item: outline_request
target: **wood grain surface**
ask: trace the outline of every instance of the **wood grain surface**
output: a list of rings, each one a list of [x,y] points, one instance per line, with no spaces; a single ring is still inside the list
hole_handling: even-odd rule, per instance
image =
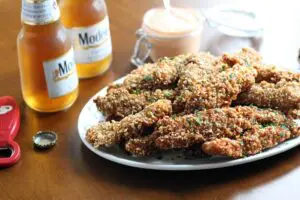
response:
[[[19,77],[16,47],[16,37],[21,27],[20,22],[20,0],[0,0],[0,96],[10,95],[16,98],[21,108],[22,114],[21,130],[16,139],[21,146],[22,156],[20,162],[10,168],[0,169],[0,200],[67,199],[110,199],[114,200],[163,199],[257,199],[299,199],[300,161],[300,149],[296,148],[277,156],[249,164],[235,167],[214,170],[187,172],[167,172],[136,169],[119,165],[105,160],[90,152],[81,142],[77,132],[77,120],[80,111],[88,99],[107,84],[124,75],[133,69],[129,62],[135,41],[135,30],[140,26],[143,14],[147,10],[162,3],[158,0],[106,0],[110,17],[113,45],[113,62],[109,71],[101,77],[88,80],[80,81],[80,95],[76,103],[68,111],[52,114],[40,114],[33,111],[26,106],[22,100]],[[57,146],[50,151],[40,152],[33,150],[32,137],[38,130],[49,130],[57,131],[59,138]],[[265,47],[264,52],[272,53]],[[294,43],[290,46],[286,44],[287,48],[295,45]],[[290,42],[296,41],[289,38]],[[298,50],[292,48],[293,52]]]

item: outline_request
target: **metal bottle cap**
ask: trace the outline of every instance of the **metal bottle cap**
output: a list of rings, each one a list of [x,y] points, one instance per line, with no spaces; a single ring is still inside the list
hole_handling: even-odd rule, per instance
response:
[[[57,134],[55,132],[51,131],[39,131],[34,137],[33,135],[33,140],[34,146],[40,149],[48,149],[56,145],[57,138]]]

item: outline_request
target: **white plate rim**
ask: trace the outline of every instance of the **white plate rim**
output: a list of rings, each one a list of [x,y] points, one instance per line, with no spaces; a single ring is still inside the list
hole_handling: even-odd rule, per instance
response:
[[[99,149],[94,148],[85,138],[85,134],[86,134],[81,125],[82,118],[85,116],[83,114],[85,109],[92,103],[94,98],[102,94],[102,93],[106,93],[108,87],[105,87],[98,92],[91,98],[90,98],[81,111],[78,120],[78,133],[84,145],[90,150],[99,156],[108,160],[119,164],[137,168],[146,169],[156,170],[175,171],[180,171],[201,170],[214,169],[234,166],[248,163],[264,159],[282,153],[291,149],[299,145],[300,145],[300,137],[294,138],[284,142],[276,146],[261,153],[251,156],[243,158],[230,160],[216,163],[198,164],[156,164],[141,162],[130,160],[124,158],[120,158],[112,154],[107,153]],[[114,83],[122,83],[126,77],[123,77],[113,82]]]

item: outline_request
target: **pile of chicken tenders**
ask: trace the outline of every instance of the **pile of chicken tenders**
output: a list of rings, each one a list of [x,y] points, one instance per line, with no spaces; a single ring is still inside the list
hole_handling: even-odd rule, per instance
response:
[[[206,154],[211,156],[215,155],[239,158],[256,154],[277,145],[286,140],[300,135],[300,129],[294,121],[300,114],[300,74],[284,71],[279,71],[274,65],[263,65],[261,56],[255,51],[251,49],[242,49],[241,51],[233,54],[226,53],[219,57],[215,57],[208,53],[182,55],[170,58],[166,57],[161,59],[155,63],[146,64],[134,70],[126,76],[123,84],[114,84],[109,86],[106,96],[98,96],[94,101],[99,111],[105,114],[109,121],[101,122],[87,130],[86,139],[96,148],[105,148],[115,145],[120,145],[125,151],[134,156],[147,156],[163,151],[174,149],[198,148]]]

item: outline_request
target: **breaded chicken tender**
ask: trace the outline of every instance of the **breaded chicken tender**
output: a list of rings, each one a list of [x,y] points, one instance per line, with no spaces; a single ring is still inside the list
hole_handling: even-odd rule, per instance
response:
[[[211,155],[217,155],[226,156],[234,158],[240,158],[246,156],[253,155],[259,153],[264,150],[275,146],[284,141],[292,137],[291,131],[283,127],[277,126],[270,126],[265,128],[259,129],[254,132],[249,132],[245,133],[242,137],[236,140],[227,138],[221,138],[206,142],[202,145],[202,149],[206,154]]]
[[[240,93],[249,89],[255,82],[255,78],[257,74],[256,70],[252,67],[240,66],[241,65],[236,65],[214,76],[211,76],[209,81],[205,81],[198,83],[191,93],[184,97],[186,100],[184,111],[186,113],[192,113],[196,110],[201,110],[206,109],[226,107],[230,106],[232,101],[235,100]]]
[[[159,62],[151,64],[146,64],[134,70],[129,74],[126,77],[124,81],[123,85],[126,89],[130,91],[147,89],[152,90],[160,88],[164,88],[173,83],[178,79],[178,74],[176,66],[175,66],[170,62]]]
[[[252,104],[261,107],[266,107],[271,108],[278,109],[284,112],[289,112],[290,110],[299,109],[300,107],[300,82],[287,82],[286,80],[282,80],[276,83],[271,83],[263,81],[252,86],[249,91],[247,91],[239,95],[237,102],[234,103],[239,104],[247,105]]]
[[[256,78],[256,82],[259,83],[263,81],[265,81],[271,83],[275,83],[275,84],[280,81],[283,80],[287,81],[300,82],[300,74],[287,71],[280,70],[274,65],[268,65],[260,64],[254,66],[258,73],[258,75]]]
[[[125,88],[122,85],[121,87],[117,87],[109,90],[106,96],[102,97],[103,96],[98,96],[94,101],[99,111],[103,112],[107,117],[112,117],[123,118],[129,115],[138,113],[142,110],[148,105],[161,99],[165,99],[172,100],[174,99],[176,94],[174,90],[170,89],[166,89],[162,90],[161,89],[157,89],[153,91],[143,90],[136,90],[131,93]]]
[[[232,54],[226,53],[218,57],[203,52],[162,58],[152,64],[146,64],[134,70],[126,76],[123,83],[110,85],[105,96],[95,98],[94,101],[97,107],[110,121],[102,122],[90,128],[87,132],[86,139],[96,148],[118,144],[133,156],[146,156],[158,152],[173,149],[188,149],[193,148],[211,155],[227,156],[233,158],[238,158],[259,153],[289,139],[300,135],[300,131],[294,119],[300,119],[300,74],[279,70],[273,65],[263,64],[261,55],[253,49],[244,48],[240,51]]]
[[[168,100],[159,100],[151,104],[138,113],[134,115],[130,115],[118,122],[114,121],[110,122],[100,122],[99,124],[92,127],[87,131],[86,139],[96,148],[105,146],[109,146],[120,143],[123,140],[127,140],[131,138],[136,137],[142,134],[145,127],[153,126],[157,121],[165,116],[170,115],[172,112],[171,102]]]
[[[199,112],[195,114],[187,115],[173,119],[169,117],[164,118],[158,122],[154,134],[146,137],[130,140],[128,146],[131,148],[126,148],[127,151],[137,156],[148,155],[157,150],[163,150],[183,148],[187,148],[195,144],[202,144],[203,142],[212,141],[219,138],[226,138],[234,140],[240,140],[244,137],[245,138],[250,137],[250,133],[263,135],[261,131],[268,127],[281,127],[281,128],[289,131],[293,137],[299,135],[299,131],[294,122],[286,118],[284,114],[278,111],[269,109],[261,109],[251,106],[240,106],[232,108],[212,109]]]
[[[229,66],[233,66],[237,64],[247,66],[255,66],[261,63],[262,59],[261,55],[256,51],[254,49],[248,48],[243,48],[242,50],[236,53],[232,54],[224,53],[224,55],[222,57],[223,62],[227,63]]]

